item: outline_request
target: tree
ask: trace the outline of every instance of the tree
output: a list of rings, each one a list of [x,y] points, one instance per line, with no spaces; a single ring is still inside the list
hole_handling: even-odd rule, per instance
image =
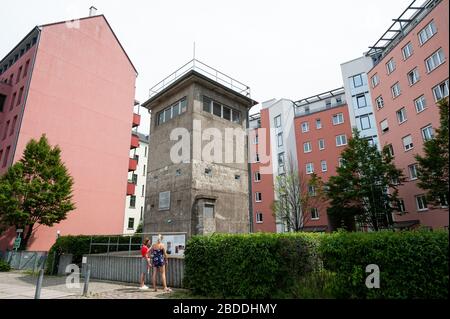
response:
[[[309,179],[304,172],[299,173],[294,167],[293,163],[289,161],[288,168],[285,173],[276,177],[275,188],[276,199],[272,205],[272,210],[275,217],[286,224],[288,231],[298,232],[303,230],[306,224],[311,218],[311,209],[319,209],[325,205],[325,199],[322,191],[323,185],[322,180],[313,173]]]
[[[377,231],[385,228],[389,228],[393,225],[392,214],[399,201],[397,197],[398,191],[397,187],[404,181],[402,171],[396,168],[392,162],[393,158],[386,147],[379,153],[377,147],[369,144],[368,140],[360,137],[359,132],[355,129],[347,147],[342,153],[342,165],[337,168],[337,175],[330,178],[327,184],[327,195],[331,202],[331,206],[327,209],[333,229],[342,228],[349,230],[356,230],[355,222]]]
[[[143,224],[142,220],[141,220],[135,232],[135,234],[139,234],[143,233]]]
[[[67,213],[76,207],[71,201],[73,181],[60,157],[61,149],[57,146],[52,148],[44,134],[39,141],[33,139],[27,144],[22,158],[12,166],[8,170],[0,179],[0,219],[5,226],[24,229],[21,245],[21,249],[26,249],[36,224],[50,226],[67,218]]]
[[[424,151],[424,156],[416,155],[416,159],[418,163],[417,173],[419,181],[418,186],[427,191],[426,197],[428,202],[436,206],[440,206],[448,201],[449,179],[449,103],[448,98],[439,101],[438,106],[440,110],[440,128],[436,129],[436,133],[434,138],[425,142],[423,147]]]

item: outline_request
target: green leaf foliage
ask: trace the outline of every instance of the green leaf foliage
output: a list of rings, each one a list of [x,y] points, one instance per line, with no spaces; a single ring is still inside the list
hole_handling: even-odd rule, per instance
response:
[[[10,265],[7,262],[0,259],[0,272],[9,272],[11,269]]]

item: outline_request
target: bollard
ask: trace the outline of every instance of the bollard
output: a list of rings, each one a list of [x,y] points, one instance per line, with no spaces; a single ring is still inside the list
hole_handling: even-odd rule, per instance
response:
[[[88,292],[88,289],[90,277],[90,268],[88,264],[86,264],[85,282],[84,284],[83,291],[83,296],[87,296]]]
[[[40,299],[40,294],[42,286],[43,279],[44,273],[44,269],[41,269],[39,272],[38,280],[37,282],[35,294],[35,298],[33,299]]]

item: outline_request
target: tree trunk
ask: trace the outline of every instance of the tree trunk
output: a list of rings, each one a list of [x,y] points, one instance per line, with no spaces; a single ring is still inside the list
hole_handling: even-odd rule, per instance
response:
[[[32,234],[34,224],[31,224],[27,226],[26,232],[23,233],[22,242],[21,240],[20,250],[26,250],[28,245],[28,242]]]

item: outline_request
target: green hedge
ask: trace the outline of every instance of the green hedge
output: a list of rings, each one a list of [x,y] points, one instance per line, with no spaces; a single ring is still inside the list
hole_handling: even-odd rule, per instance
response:
[[[318,259],[316,254],[319,235],[311,234],[254,234],[250,235],[215,235],[208,237],[199,236],[191,238],[188,242],[185,253],[185,267],[184,286],[190,289],[196,294],[219,298],[267,298],[285,295],[295,284],[294,278],[298,279],[317,268]]]
[[[447,231],[435,231],[387,232],[361,233],[333,233],[323,237],[320,249],[325,268],[337,274],[334,289],[335,296],[339,298],[448,298],[449,274],[448,270],[449,252],[449,240]],[[368,264],[376,264],[380,270],[380,288],[368,289],[365,284],[366,279],[369,274],[365,271]]]
[[[90,253],[94,254],[107,253],[107,245],[93,245],[90,251],[91,238],[94,243],[100,243],[107,244],[111,238],[110,252],[119,251],[128,251],[129,247],[128,245],[124,245],[114,246],[119,238],[119,244],[129,244],[129,237],[99,236],[88,236],[81,235],[77,236],[63,236],[58,239],[49,251],[46,266],[46,274],[54,274],[56,271],[57,262],[61,254],[73,254],[73,263],[76,264],[81,265],[82,260],[82,256]],[[132,236],[132,243],[134,244],[142,244],[142,237],[140,236]],[[140,248],[136,245],[131,247],[134,251]]]
[[[7,272],[11,270],[11,268],[9,264],[7,262],[0,259],[0,272]]]

